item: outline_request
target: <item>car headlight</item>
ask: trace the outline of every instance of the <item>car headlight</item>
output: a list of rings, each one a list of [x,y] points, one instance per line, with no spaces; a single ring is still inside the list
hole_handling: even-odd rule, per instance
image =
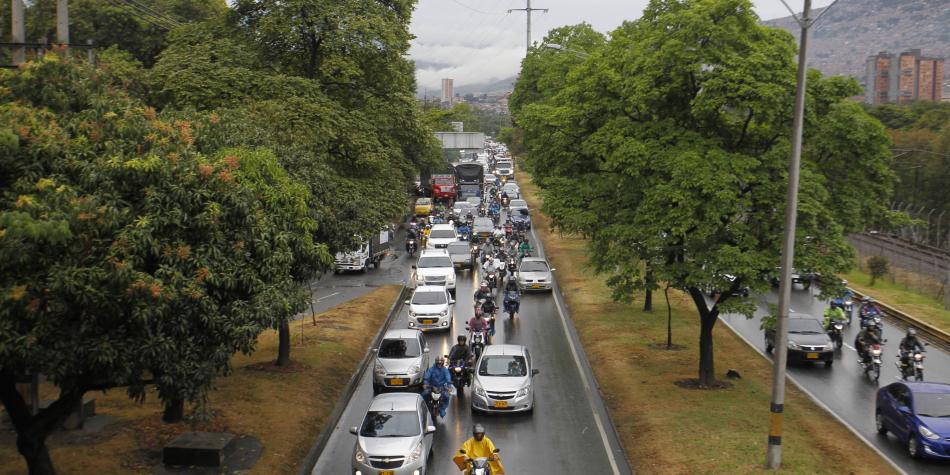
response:
[[[442,310],[444,311],[440,312],[440,316],[447,316],[447,310]]]
[[[376,375],[383,376],[386,374],[386,370],[384,366],[376,360],[374,367],[374,372]]]
[[[415,277],[415,281],[418,282],[424,282],[424,276],[419,274],[416,274]]]
[[[517,398],[527,396],[529,388],[527,385],[519,390],[518,391],[515,396]]]
[[[412,311],[414,310],[409,310],[408,314],[409,314],[410,317],[414,317],[416,316],[416,312]]]
[[[474,390],[477,395],[483,397],[487,397],[485,392],[483,388],[479,385],[476,383],[474,386]]]
[[[800,349],[800,345],[795,342],[791,340],[789,340],[788,343],[788,347],[792,349]]]
[[[422,367],[418,364],[414,364],[408,369],[408,373],[412,374],[419,373]]]
[[[933,432],[926,427],[921,424],[918,428],[919,433],[925,438],[929,440],[937,440],[941,437],[939,435]]]
[[[424,449],[422,442],[420,442],[406,458],[404,464],[404,465],[413,463],[420,459]]]
[[[366,457],[364,453],[358,445],[354,456],[356,462],[359,463],[365,463],[366,459]]]

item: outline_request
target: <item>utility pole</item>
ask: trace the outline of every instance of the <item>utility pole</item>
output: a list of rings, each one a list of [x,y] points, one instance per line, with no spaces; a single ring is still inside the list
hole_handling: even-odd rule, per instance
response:
[[[11,0],[11,39],[13,43],[18,43],[22,45],[25,41],[24,12],[24,5],[22,0]],[[13,50],[13,64],[19,65],[25,62],[25,46],[16,46]]]
[[[801,27],[800,42],[797,73],[797,87],[794,108],[791,155],[784,229],[783,233],[778,311],[773,373],[772,398],[770,406],[770,415],[766,466],[774,470],[780,468],[787,357],[787,325],[791,292],[791,272],[794,260],[794,249],[797,220],[797,206],[802,145],[803,117],[806,91],[807,51],[809,30],[834,4],[837,0],[830,5],[815,19],[811,18],[811,0],[805,0],[800,19],[784,0],[781,0]]]
[[[531,0],[526,0],[526,8],[513,9],[509,9],[508,13],[515,11],[526,11],[526,54],[530,51],[531,43],[531,15],[533,11],[541,11],[547,13],[549,9],[531,8]]]
[[[69,23],[68,0],[57,0],[56,15],[57,13],[57,42],[64,45],[69,45]]]

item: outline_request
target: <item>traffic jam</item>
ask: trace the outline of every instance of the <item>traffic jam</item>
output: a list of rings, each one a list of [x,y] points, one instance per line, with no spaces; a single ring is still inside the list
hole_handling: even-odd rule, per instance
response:
[[[514,179],[514,162],[505,145],[489,141],[483,151],[462,151],[451,173],[435,174],[417,189],[405,241],[405,256],[412,261],[407,283],[411,291],[403,304],[407,310],[405,323],[385,331],[372,364],[372,399],[359,426],[349,428],[355,438],[352,462],[352,474],[417,475],[427,474],[440,421],[466,405],[475,414],[531,413],[535,403],[534,377],[541,371],[533,366],[529,347],[497,341],[497,321],[518,319],[523,293],[553,291],[553,269],[534,249],[529,238],[532,223],[529,210]],[[484,424],[476,423],[466,428],[472,435],[452,454],[452,462],[461,472],[479,475],[504,474],[500,450],[494,445]],[[392,246],[392,234],[387,230],[365,243],[351,260],[348,253],[337,257],[350,270],[363,270],[375,261],[373,249],[379,249],[381,239]],[[444,355],[428,340],[431,332],[455,334],[454,345]],[[456,292],[474,286],[472,309],[456,309]],[[455,328],[457,317],[465,328]]]

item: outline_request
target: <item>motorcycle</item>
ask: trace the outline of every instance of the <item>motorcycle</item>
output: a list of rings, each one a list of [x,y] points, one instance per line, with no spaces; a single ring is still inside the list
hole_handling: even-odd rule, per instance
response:
[[[411,238],[406,240],[406,251],[410,257],[414,257],[415,252],[418,250],[418,244],[416,238]]]
[[[498,278],[498,273],[494,270],[490,270],[487,275],[485,280],[488,284],[489,289],[493,291],[497,288]]]
[[[882,352],[882,345],[879,343],[874,343],[869,345],[867,352],[867,356],[860,361],[859,362],[865,374],[870,381],[877,383],[879,379],[882,362],[881,358]]]
[[[915,351],[911,352],[907,351],[902,351],[897,356],[899,360],[895,363],[902,375],[902,379],[906,381],[910,378],[913,377],[915,381],[923,381],[923,365],[924,355],[919,351]]]
[[[469,473],[472,475],[492,475],[492,471],[490,463],[492,461],[497,460],[497,455],[500,451],[496,449],[491,457],[467,458],[464,461],[464,466],[469,468]],[[461,449],[459,452],[463,455],[467,454],[465,450]]]
[[[470,349],[476,361],[479,358],[484,349],[485,345],[485,336],[483,330],[478,332],[471,332],[470,345]]]
[[[504,303],[504,307],[505,311],[509,314],[509,318],[513,319],[515,315],[520,309],[520,294],[516,291],[507,291],[505,294]]]
[[[881,316],[878,314],[873,314],[861,318],[860,325],[861,329],[862,328],[873,326],[877,328],[879,333],[883,335],[883,324]]]
[[[452,376],[452,381],[457,393],[461,397],[464,393],[464,387],[470,385],[469,370],[469,365],[463,360],[460,359],[450,362],[450,372]]]
[[[833,320],[828,330],[828,334],[831,339],[835,345],[836,349],[841,349],[843,342],[843,333],[844,321],[840,320]]]
[[[426,404],[433,420],[437,420],[439,416],[439,407],[443,398],[448,396],[448,394],[442,394],[445,392],[442,387],[432,386],[426,401]]]
[[[852,320],[854,304],[850,298],[844,301],[844,310],[848,318],[848,324],[850,327]]]

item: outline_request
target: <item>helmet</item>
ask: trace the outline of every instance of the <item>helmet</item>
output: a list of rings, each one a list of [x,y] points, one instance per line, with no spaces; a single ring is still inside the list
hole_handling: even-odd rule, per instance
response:
[[[476,439],[477,440],[481,440],[481,438],[485,436],[485,431],[484,427],[480,424],[475,424],[473,427],[472,431],[473,435]]]
[[[483,281],[480,283],[480,287],[488,287],[488,285],[487,281]]]
[[[907,337],[915,337],[916,335],[916,329],[911,327],[907,329],[906,334]]]
[[[459,344],[464,344],[466,341],[466,336],[464,335],[458,335],[457,340]]]
[[[437,365],[441,365],[440,366],[445,364],[445,360],[443,356],[437,356],[436,360],[435,361]]]

